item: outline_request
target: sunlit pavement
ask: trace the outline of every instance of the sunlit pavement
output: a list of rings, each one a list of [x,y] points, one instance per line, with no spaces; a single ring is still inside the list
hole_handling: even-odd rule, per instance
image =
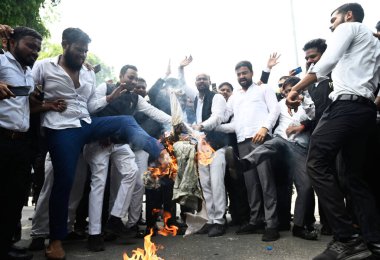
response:
[[[261,235],[235,235],[236,227],[228,229],[224,236],[215,238],[210,238],[205,235],[194,235],[183,238],[183,236],[169,237],[156,236],[151,238],[153,243],[164,246],[157,253],[158,256],[165,259],[267,259],[310,259],[314,256],[323,251],[327,243],[330,241],[331,237],[325,236],[321,236],[318,241],[308,241],[298,238],[293,237],[290,231],[281,232],[281,237],[278,241],[272,242],[261,242]],[[121,259],[124,252],[131,256],[134,249],[139,248],[143,248],[143,239],[139,239],[131,237],[125,236],[113,242],[106,242],[106,251],[96,253],[88,251],[86,247],[86,240],[66,243],[64,246],[67,255],[66,259],[70,260],[81,259],[93,259],[106,260]],[[24,207],[22,224],[23,228],[22,240],[18,244],[26,246],[30,243],[30,236],[31,220],[27,219],[32,217],[34,207]],[[45,259],[43,251],[34,252],[34,259]]]

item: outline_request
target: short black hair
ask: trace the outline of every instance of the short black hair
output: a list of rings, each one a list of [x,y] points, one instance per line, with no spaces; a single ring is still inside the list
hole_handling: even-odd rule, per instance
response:
[[[285,76],[281,76],[279,79],[279,81],[288,79],[290,76],[286,75]]]
[[[242,67],[246,67],[251,71],[249,72],[253,72],[252,66],[251,62],[245,60],[243,61],[238,62],[236,66],[235,67],[235,71]]]
[[[301,78],[292,76],[287,79],[285,81],[282,86],[282,88],[284,88],[289,85],[292,87],[296,85],[300,80],[300,79]]]
[[[318,38],[309,41],[304,45],[303,50],[304,51],[306,51],[313,48],[316,48],[319,53],[323,54],[325,51],[327,47],[326,40],[324,39]]]
[[[75,43],[82,42],[86,44],[89,44],[91,41],[90,37],[84,32],[81,29],[77,28],[71,28],[71,27],[65,29],[62,34],[62,42],[65,41],[70,45],[70,44]]]
[[[227,85],[231,90],[232,92],[234,88],[233,88],[232,84],[231,84],[228,82],[224,82],[222,83],[218,86],[218,88],[219,90],[222,86]]]
[[[9,37],[17,42],[24,37],[29,36],[30,36],[42,41],[42,37],[40,33],[39,33],[33,29],[29,28],[30,27],[18,26],[20,27],[15,27],[13,31],[13,34],[9,35],[11,36]]]
[[[363,21],[364,17],[364,11],[361,5],[357,3],[346,3],[334,10],[331,14],[331,15],[336,12],[338,12],[338,14],[345,14],[349,11],[352,11],[355,21],[360,23]]]
[[[146,80],[143,78],[139,78],[138,77],[137,82],[140,82],[141,84],[141,82],[146,84]]]
[[[375,27],[377,31],[380,31],[380,21],[378,22],[377,23]]]
[[[131,69],[137,72],[138,71],[136,67],[137,66],[131,65],[125,65],[121,68],[120,73],[120,75],[125,75],[125,74],[129,68],[130,69]]]

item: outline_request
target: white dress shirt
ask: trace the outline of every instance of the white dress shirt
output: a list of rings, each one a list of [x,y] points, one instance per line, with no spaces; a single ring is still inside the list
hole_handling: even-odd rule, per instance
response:
[[[257,84],[253,83],[246,91],[242,89],[232,95],[227,102],[227,112],[225,115],[225,121],[229,119],[232,114],[234,115],[233,123],[229,124],[228,125],[233,127],[237,136],[237,142],[242,142],[247,138],[251,138],[263,127],[268,128],[268,133],[269,135],[280,113],[280,108],[275,93],[271,88],[264,84],[259,86]],[[221,129],[221,131],[228,129]]]
[[[107,105],[106,96],[98,97],[95,90],[96,86],[96,81],[94,72],[83,66],[80,71],[79,78],[80,86],[79,88],[75,88],[73,81],[63,68],[58,64],[59,56],[58,57],[45,59],[38,62],[34,65],[32,71],[35,82],[42,85],[45,93],[45,100],[52,101],[58,99],[64,99],[67,103],[67,109],[63,112],[48,111],[42,114],[42,126],[53,129],[61,129],[81,127],[80,121],[82,120],[87,123],[91,123],[90,113],[94,113]]]
[[[142,96],[138,95],[138,102],[136,107],[136,111],[141,112],[148,116],[152,119],[166,126],[166,127],[171,124],[171,116],[153,106],[146,101]],[[96,95],[97,97],[101,97],[106,96],[107,88],[107,84],[105,83],[101,83],[96,89]]]
[[[209,131],[213,130],[216,127],[221,124],[224,119],[224,115],[226,110],[226,102],[224,98],[221,94],[215,94],[212,100],[211,112],[211,116],[206,120],[202,122],[202,121],[203,99],[199,98],[199,93],[197,98],[198,102],[196,112],[196,123],[202,125],[204,130]]]
[[[8,99],[0,100],[0,127],[5,129],[12,130],[22,132],[26,132],[29,128],[30,115],[29,102],[29,96],[17,96],[17,97]],[[29,94],[33,91],[34,87],[34,83],[30,68],[28,66],[25,72],[19,63],[13,56],[10,52],[6,52],[0,55],[0,81],[14,86],[30,86]]]
[[[331,38],[327,42],[327,48],[318,63],[309,70],[310,73],[316,73],[317,80],[324,79],[322,78],[332,71],[332,77],[334,81],[334,90],[330,95],[331,100],[335,100],[338,95],[345,94],[352,94],[362,96],[374,101],[374,91],[376,90],[380,75],[380,42],[365,25],[357,22],[346,22],[338,26],[333,33]]]
[[[286,99],[282,99],[279,103],[281,111],[279,118],[279,124],[274,131],[274,135],[278,135],[287,140],[291,142],[296,142],[306,148],[308,145],[310,133],[306,132],[302,132],[296,135],[293,134],[288,137],[286,131],[289,126],[300,126],[302,121],[308,120],[312,120],[315,116],[315,106],[311,98],[305,96],[301,106],[299,106],[297,112],[293,112],[292,116],[289,114],[287,105],[286,104]]]

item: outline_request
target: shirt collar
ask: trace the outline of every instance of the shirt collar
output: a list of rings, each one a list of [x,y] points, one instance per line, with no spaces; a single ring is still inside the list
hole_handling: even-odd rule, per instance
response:
[[[6,57],[16,63],[19,68],[21,68],[22,71],[24,71],[24,70],[21,65],[12,54],[11,52],[7,51],[4,54]],[[26,66],[26,68],[25,72],[27,72],[31,71],[31,68],[28,66]]]

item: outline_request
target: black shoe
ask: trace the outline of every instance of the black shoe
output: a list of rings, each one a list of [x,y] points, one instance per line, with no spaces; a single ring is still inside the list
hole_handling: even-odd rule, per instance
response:
[[[371,255],[371,253],[368,249],[364,242],[359,238],[355,238],[348,242],[341,242],[336,240],[332,240],[328,245],[326,250],[324,252],[313,258],[313,260],[332,260],[355,259],[365,259]]]
[[[29,260],[33,258],[33,254],[32,254],[28,252],[20,252],[16,250],[10,250],[7,255],[5,260]]]
[[[226,232],[226,225],[224,224],[214,224],[209,228],[208,237],[216,237],[224,235]]]
[[[121,219],[121,218],[116,217],[111,215],[107,222],[107,223],[104,230],[105,230],[105,232],[118,236],[118,237],[122,235],[123,231],[126,229]]]
[[[368,248],[372,253],[374,259],[380,259],[380,242],[378,243],[369,242],[367,245]]]
[[[263,234],[265,229],[265,228],[263,224],[259,225],[255,225],[251,224],[248,223],[241,226],[236,232],[236,234],[240,235],[243,234]]]
[[[143,226],[147,225],[147,223],[145,219],[141,218],[140,218],[137,223],[137,225],[145,225]]]
[[[45,238],[43,237],[36,237],[34,238],[33,238],[28,248],[31,251],[35,251],[44,250],[45,248]]]
[[[262,237],[262,241],[268,242],[273,241],[275,241],[279,239],[280,237],[280,235],[277,229],[278,228],[266,228],[266,229]]]
[[[104,240],[102,235],[100,234],[98,235],[89,235],[88,238],[88,242],[87,247],[89,251],[97,252],[104,251],[105,249],[104,244]]]
[[[317,230],[313,229],[314,230],[310,230],[306,228],[294,225],[292,230],[293,236],[301,238],[307,240],[317,240],[318,238],[318,234]]]
[[[202,228],[195,233],[196,234],[208,234],[209,231],[212,225],[207,223],[202,227]]]
[[[75,231],[70,232],[67,236],[66,235],[65,241],[78,241],[86,239],[86,236],[83,234],[78,233]]]
[[[333,235],[333,233],[330,227],[326,225],[323,225],[321,229],[321,235],[324,235],[329,236]]]

